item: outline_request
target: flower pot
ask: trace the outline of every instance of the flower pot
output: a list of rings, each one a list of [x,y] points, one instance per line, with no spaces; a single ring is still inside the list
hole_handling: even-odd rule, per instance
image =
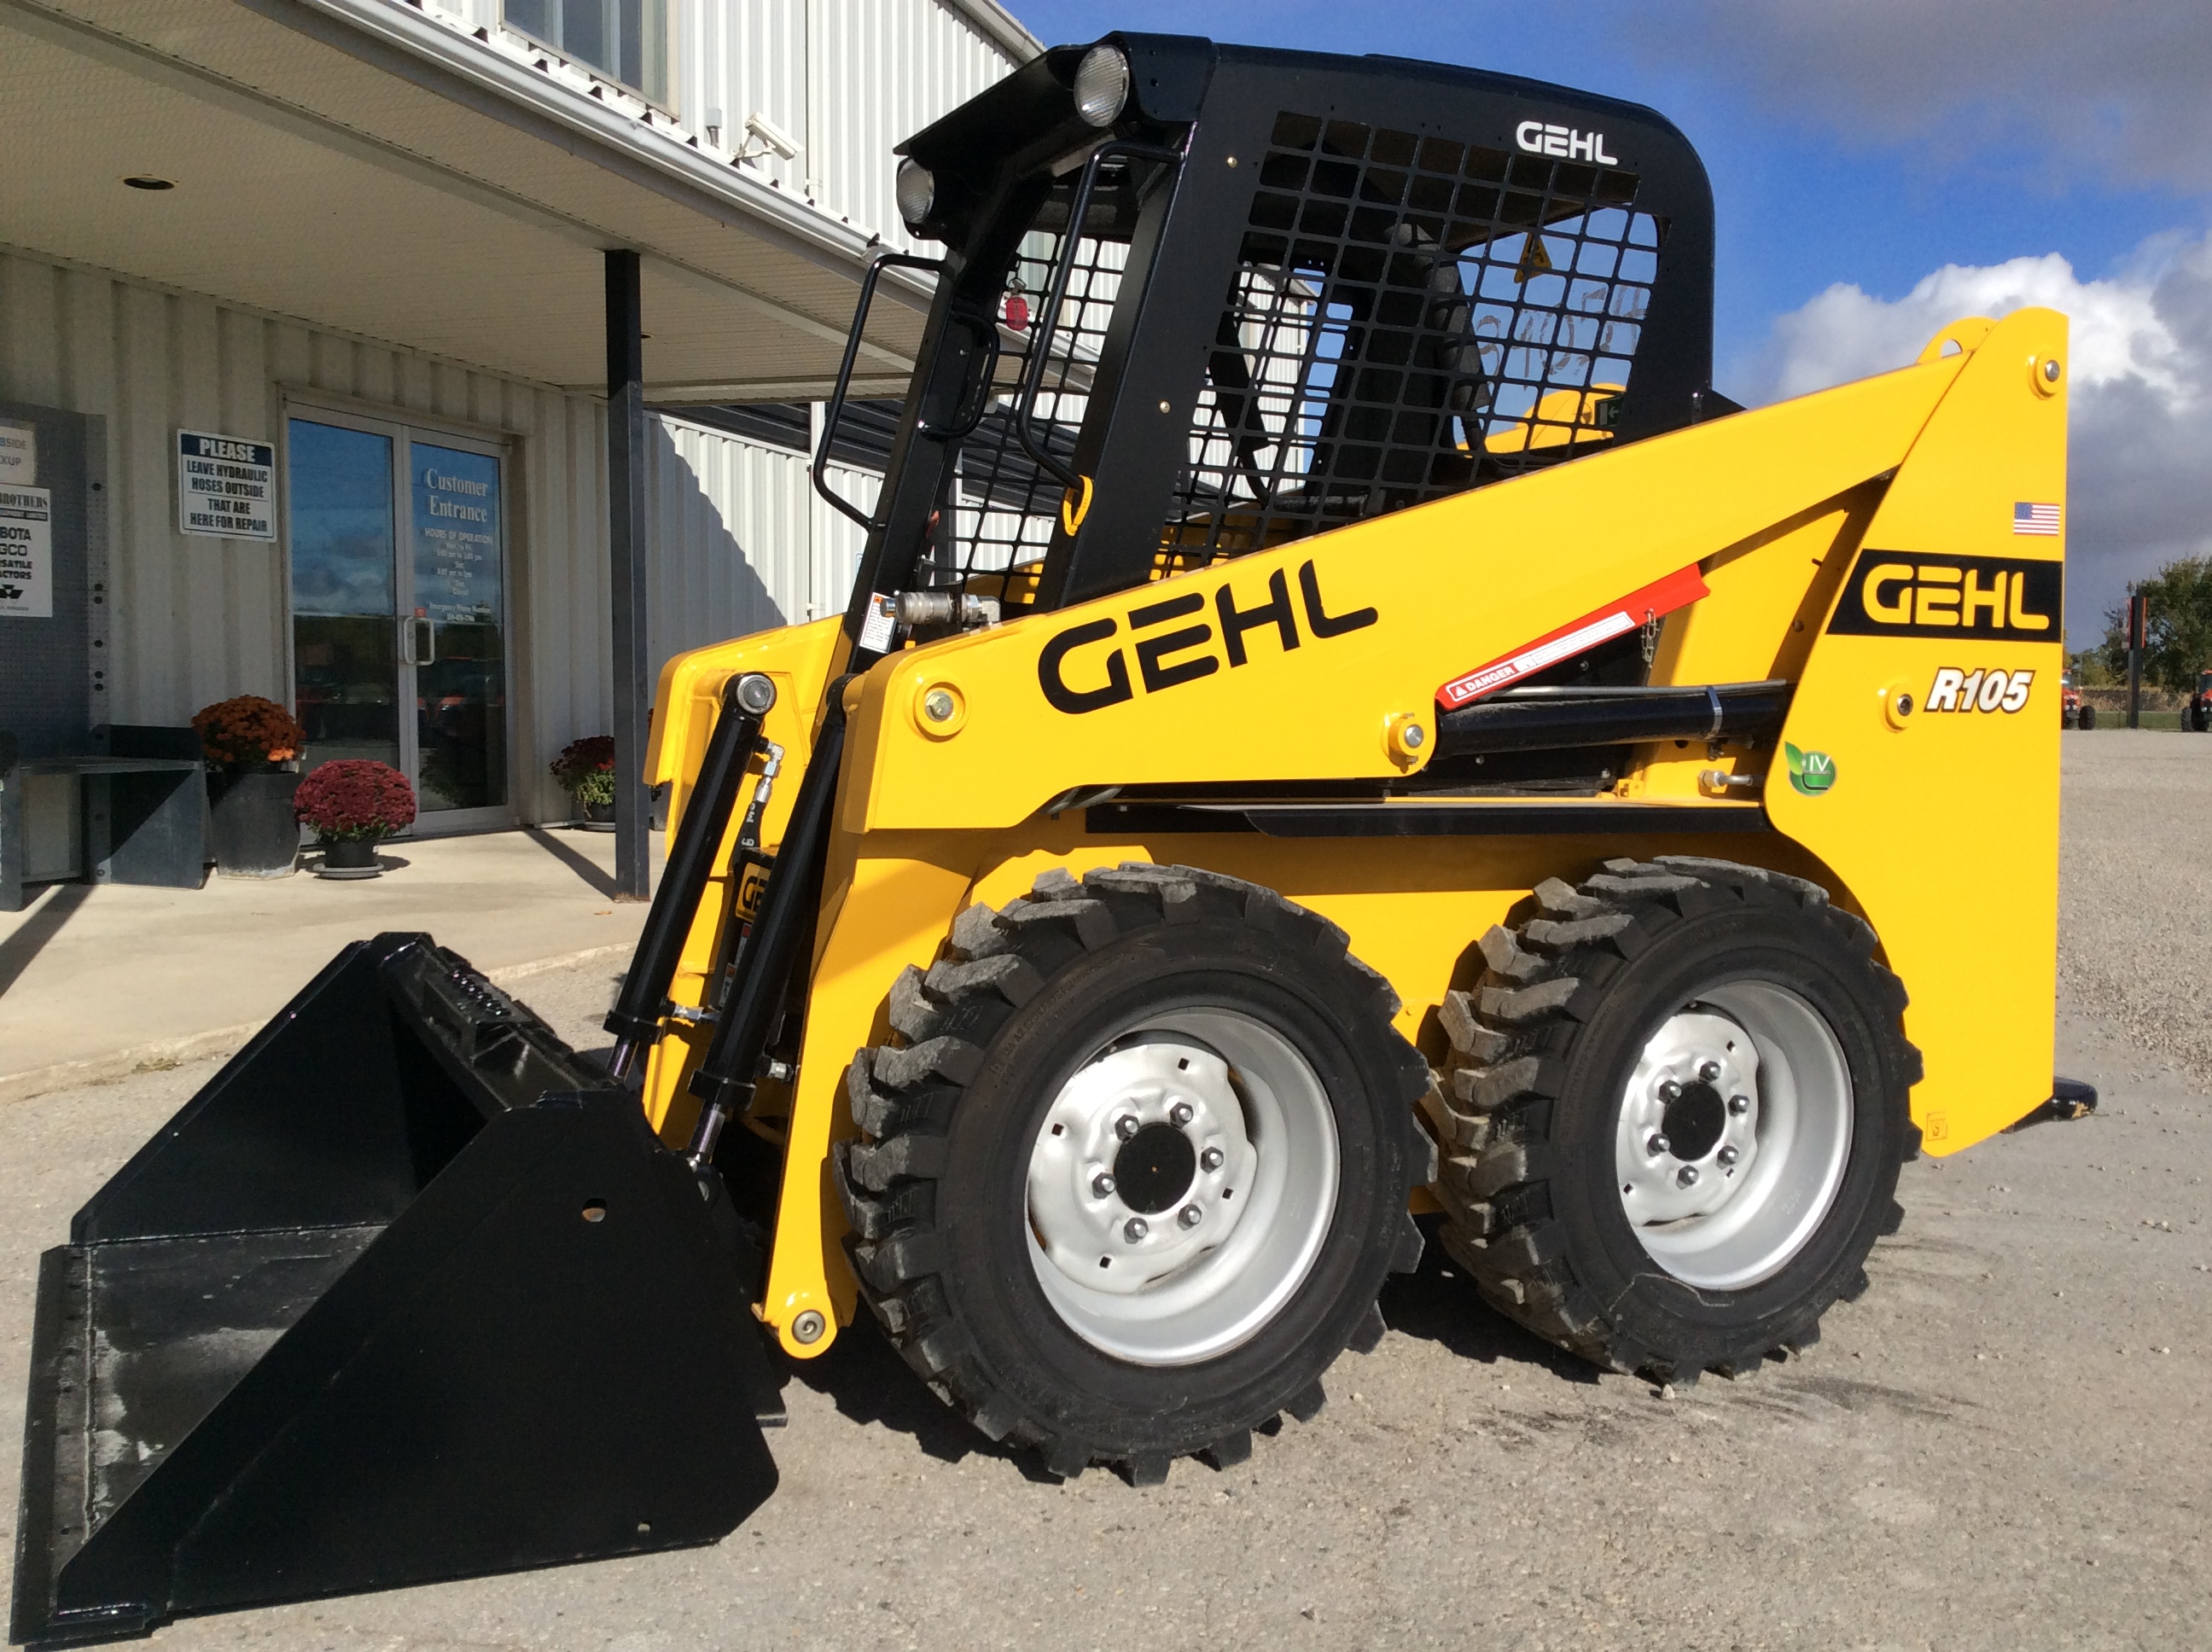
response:
[[[293,812],[293,798],[301,779],[298,774],[277,771],[231,774],[213,801],[210,815],[210,839],[219,873],[229,877],[277,878],[293,873],[299,842],[299,829]]]
[[[357,838],[331,841],[324,845],[325,866],[332,869],[359,870],[377,867],[376,839]]]
[[[574,823],[584,829],[600,830],[613,830],[615,826],[615,805],[611,800],[604,803],[580,802],[577,805],[580,812]]]

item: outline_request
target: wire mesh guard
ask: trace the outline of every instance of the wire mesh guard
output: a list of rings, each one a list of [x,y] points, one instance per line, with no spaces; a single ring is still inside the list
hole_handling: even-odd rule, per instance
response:
[[[994,380],[1000,390],[976,428],[961,441],[952,511],[940,513],[939,533],[927,574],[932,585],[957,586],[1016,604],[1027,601],[1029,574],[1045,553],[1061,510],[1064,486],[1024,452],[1013,422],[1017,390],[1039,344],[1045,296],[1064,249],[1066,228],[1039,228],[1024,237],[1006,276],[1000,317],[1003,349]],[[1089,388],[1118,294],[1127,252],[1127,226],[1111,204],[1129,185],[1123,162],[1109,160],[1102,168],[1097,196],[1109,204],[1089,215],[1102,233],[1079,236],[1063,301],[1043,345],[1047,356],[1030,422],[1030,439],[1064,465],[1071,465],[1089,403]],[[1039,225],[1066,224],[1078,181],[1073,175],[1057,185],[1039,216]]]
[[[1617,397],[1626,389],[1656,270],[1659,223],[1632,207],[1637,179],[1622,171],[1287,112],[1279,116],[1249,212],[1237,268],[1212,346],[1162,550],[1170,567],[1185,568],[1407,507],[1568,457],[1611,439]]]
[[[1204,374],[1161,542],[1160,572],[1176,572],[1410,506],[1575,455],[1611,440],[1618,398],[1626,387],[1656,276],[1661,223],[1633,205],[1638,179],[1625,171],[1285,112],[1277,119]],[[1037,321],[1061,249],[1076,179],[1056,187],[1031,233],[1006,273],[998,397],[962,446],[951,509],[942,513],[929,580],[1021,604],[1060,514],[1064,489],[1023,451],[1012,421],[1013,392],[1040,342]],[[1071,465],[1120,284],[1132,214],[1093,212],[1075,247],[1066,296],[1050,335],[1030,434],[1056,459]],[[1127,196],[1131,180],[1101,173],[1100,197]]]

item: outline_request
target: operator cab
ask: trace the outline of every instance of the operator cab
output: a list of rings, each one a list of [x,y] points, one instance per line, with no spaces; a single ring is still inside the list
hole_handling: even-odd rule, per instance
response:
[[[1054,608],[1516,476],[1735,409],[1710,391],[1712,228],[1708,179],[1687,140],[1650,109],[1516,78],[1424,64],[1218,46],[1200,39],[1115,34],[1092,46],[1054,49],[902,145],[899,205],[914,235],[943,244],[935,301],[871,528],[873,590],[981,595],[1005,610]]]

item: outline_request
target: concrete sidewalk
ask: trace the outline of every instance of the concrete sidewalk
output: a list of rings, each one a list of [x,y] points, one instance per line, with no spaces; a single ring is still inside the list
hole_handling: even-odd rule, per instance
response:
[[[555,827],[386,845],[384,877],[359,882],[325,881],[305,872],[272,881],[215,878],[199,891],[71,884],[52,886],[24,913],[0,915],[0,1102],[236,1050],[348,942],[387,930],[425,930],[499,980],[514,981],[542,969],[606,957],[617,970],[640,932],[647,907],[611,899],[612,835]]]

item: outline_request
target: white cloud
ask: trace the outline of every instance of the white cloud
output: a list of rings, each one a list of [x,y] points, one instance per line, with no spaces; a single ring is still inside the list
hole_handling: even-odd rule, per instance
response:
[[[2072,372],[2069,507],[2069,634],[2073,647],[2085,647],[2101,635],[2103,612],[2122,603],[2125,584],[2179,556],[2212,554],[2212,238],[2191,241],[2167,235],[2145,244],[2113,277],[2082,281],[2062,256],[2025,258],[1991,266],[1945,265],[1895,301],[1871,296],[1855,285],[1838,284],[1777,321],[1752,378],[1755,400],[1781,399],[1905,365],[1947,322],[1977,314],[1997,318],[2025,306],[2045,305],[2070,317]]]

